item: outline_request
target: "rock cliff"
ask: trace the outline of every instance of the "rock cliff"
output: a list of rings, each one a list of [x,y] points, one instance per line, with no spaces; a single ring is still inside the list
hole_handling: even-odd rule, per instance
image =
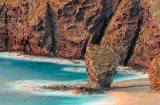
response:
[[[150,4],[149,6],[149,1],[145,0],[122,0],[107,29],[106,30],[104,37],[102,39],[101,46],[103,46],[107,47],[111,49],[120,55],[121,59],[121,64],[135,67],[140,68],[148,68],[149,63],[156,55],[160,53],[160,44],[159,46],[160,39],[159,32],[160,34],[159,28],[155,21],[153,20]],[[159,18],[160,18],[160,17],[156,16]]]
[[[116,53],[121,57],[121,64],[136,67],[149,68],[149,64],[155,56],[160,53],[160,31],[159,29],[160,25],[159,4],[159,0],[0,0],[0,51],[22,51],[27,54],[42,55],[63,57],[70,58],[77,58],[75,59],[83,58],[86,51],[86,46],[89,44],[98,44],[104,47],[107,47]]]
[[[151,62],[149,71],[148,71],[150,83],[151,83],[151,92],[158,92],[159,94],[160,90],[160,55],[159,55],[155,57],[152,62]]]
[[[113,78],[116,74],[117,73],[116,68],[119,64],[120,58],[117,54],[107,48],[96,45],[91,45],[93,44],[89,45],[88,45],[86,49],[85,61],[86,65],[87,65],[86,70],[88,76],[87,83],[88,81],[88,86],[91,88],[102,90],[105,88],[109,88],[112,82],[113,82]]]
[[[100,37],[101,29],[104,25],[105,19],[109,18],[111,14],[115,12],[115,8],[117,7],[119,0],[110,0],[106,1],[102,0],[47,0],[1,0],[0,9],[1,37],[0,41],[4,44],[0,45],[1,51],[7,50],[10,51],[23,51],[29,54],[46,55],[53,55],[62,57],[75,58],[79,58],[85,54],[85,49],[88,43],[97,43],[97,39]]]

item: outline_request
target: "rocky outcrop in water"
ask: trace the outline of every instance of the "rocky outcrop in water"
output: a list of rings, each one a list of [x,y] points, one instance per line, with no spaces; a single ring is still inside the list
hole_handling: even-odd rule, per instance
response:
[[[152,61],[150,65],[150,68],[148,72],[149,76],[149,78],[151,85],[151,91],[154,92],[160,92],[160,55],[159,55],[155,57]]]
[[[159,0],[0,0],[0,51],[22,51],[28,54],[41,55],[54,56],[70,58],[84,58],[84,54],[86,53],[86,46],[89,44],[98,44],[104,47],[107,47],[116,53],[121,57],[121,65],[126,65],[139,68],[149,68],[149,64],[155,56],[160,53],[160,31],[159,29],[160,25],[159,4]]]
[[[88,45],[86,49],[85,61],[86,65],[87,65],[86,70],[88,76],[87,83],[88,81],[88,86],[91,88],[103,90],[105,88],[109,88],[112,82],[113,82],[113,78],[116,74],[117,73],[116,68],[119,64],[120,58],[117,54],[107,48],[96,45]]]

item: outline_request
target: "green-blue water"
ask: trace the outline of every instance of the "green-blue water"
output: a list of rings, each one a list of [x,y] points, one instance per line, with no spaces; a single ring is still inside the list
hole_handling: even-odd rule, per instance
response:
[[[41,81],[41,80],[45,81],[62,82],[60,83],[66,82],[70,83],[68,82],[83,80],[87,80],[87,73],[83,72],[73,72],[65,71],[62,69],[67,68],[80,68],[85,70],[86,67],[84,66],[71,65],[42,62],[36,62],[24,60],[17,60],[6,58],[4,58],[0,57],[0,105],[89,105],[93,104],[98,102],[99,105],[103,105],[102,101],[105,101],[105,105],[106,104],[110,105],[114,100],[114,96],[110,95],[111,94],[103,95],[105,94],[95,95],[72,95],[68,93],[66,94],[63,93],[59,94],[50,93],[42,94],[31,94],[26,92],[22,92],[12,88],[14,87],[6,87],[5,83],[9,83],[11,81],[16,81],[27,80],[34,81],[38,80]],[[115,81],[130,78],[136,77],[136,74],[132,74],[118,73],[114,78]]]

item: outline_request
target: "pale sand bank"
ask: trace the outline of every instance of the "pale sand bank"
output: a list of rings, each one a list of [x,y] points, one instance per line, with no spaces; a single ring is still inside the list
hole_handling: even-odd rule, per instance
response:
[[[31,61],[42,62],[46,62],[55,63],[64,64],[79,65],[85,66],[85,61],[84,60],[80,60],[72,59],[71,60],[63,58],[56,57],[52,57],[40,56],[30,55],[26,55],[22,53],[12,52],[0,52],[0,58],[7,58],[11,59],[26,60]]]
[[[160,105],[160,94],[156,94],[150,93],[150,82],[147,78],[145,79],[139,79],[129,80],[113,82],[111,86],[111,88],[114,88],[110,90],[109,93],[114,94],[118,99],[117,103],[113,104],[116,105]]]
[[[62,64],[77,65],[86,66],[85,62],[84,60],[80,60],[72,59],[72,60],[56,57],[52,57],[40,56],[30,55],[26,55],[20,52],[0,52],[0,58],[7,58],[11,59],[26,60],[31,61],[42,62],[46,62],[55,63]],[[146,74],[146,71],[140,71],[134,70],[130,67],[128,67],[118,66],[117,69],[118,72],[127,73],[137,73]],[[83,72],[86,70],[80,69],[71,68],[67,68],[63,70],[68,71],[79,72]]]

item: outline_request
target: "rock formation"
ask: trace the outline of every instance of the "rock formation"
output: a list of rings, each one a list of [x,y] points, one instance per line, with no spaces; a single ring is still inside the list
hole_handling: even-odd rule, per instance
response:
[[[127,65],[139,68],[140,67],[144,68],[148,68],[149,63],[153,58],[155,56],[160,53],[160,47],[159,43],[160,39],[159,33],[159,29],[158,27],[153,20],[151,15],[149,2],[146,0],[122,0],[107,29],[106,30],[104,37],[102,39],[101,46],[107,47],[111,49],[118,54],[121,58],[121,64],[123,65]]]
[[[90,44],[92,45],[88,45],[86,49],[85,61],[86,65],[87,65],[86,70],[88,77],[88,81],[87,79],[88,85],[91,88],[103,90],[105,88],[109,88],[111,84],[113,81],[113,76],[115,76],[117,72],[116,73],[116,68],[119,64],[120,58],[117,54],[107,48],[99,46],[100,45],[94,45]]]
[[[136,67],[149,68],[149,64],[155,56],[160,53],[160,31],[159,29],[160,25],[159,4],[159,0],[0,0],[0,51],[22,51],[27,54],[42,55],[63,57],[70,58],[77,58],[75,59],[83,58],[86,51],[86,46],[90,44],[99,44],[104,47],[108,47],[116,53],[121,57],[121,64]]]
[[[0,3],[1,7],[0,12],[1,17],[0,18],[1,27],[3,28],[2,32],[3,32],[1,36],[2,36],[3,44],[4,42],[6,47],[4,47],[4,48],[9,51],[23,51],[29,54],[45,55],[50,54],[50,53],[52,49],[52,30],[50,22],[49,12],[47,2],[45,2],[45,0],[40,2],[32,0],[29,1],[25,0],[13,0],[15,1],[7,0],[1,0]],[[5,40],[3,39],[8,38]]]
[[[0,0],[0,34],[1,36],[0,41],[2,45],[0,45],[0,51],[6,50],[7,51],[23,51],[29,54],[44,55],[53,55],[62,57],[73,58],[79,58],[85,53],[85,49],[88,43],[96,43],[101,33],[101,29],[104,25],[105,19],[109,18],[111,14],[115,12],[115,8],[117,7],[119,0],[110,0],[106,1],[102,0],[13,0],[15,1],[9,0]]]
[[[149,71],[148,71],[150,83],[151,83],[151,91],[154,92],[160,92],[160,55],[159,55],[155,57],[152,61],[150,65]]]
[[[160,15],[156,14],[157,10],[159,10],[158,7],[160,8],[160,4],[159,6],[160,1],[158,0],[152,0],[146,1],[148,0],[143,0],[142,2],[141,0],[141,5],[143,12],[142,12],[143,14],[141,28],[139,34],[138,41],[137,39],[133,55],[130,60],[128,64],[128,66],[136,66],[144,68],[149,68],[150,63],[156,55],[160,54],[160,26],[159,28],[160,22],[158,23],[157,19],[160,20]],[[156,3],[156,7],[155,5]],[[154,8],[155,7],[157,8]]]

